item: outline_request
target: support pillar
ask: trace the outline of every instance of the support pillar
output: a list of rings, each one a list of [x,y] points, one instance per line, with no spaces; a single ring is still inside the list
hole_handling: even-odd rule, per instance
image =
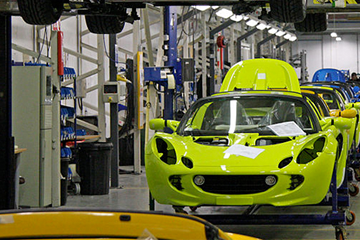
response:
[[[1,76],[0,85],[0,126],[1,130],[0,139],[0,209],[15,209],[15,181],[19,179],[15,179],[16,164],[14,160],[14,143],[12,135],[11,99],[12,95],[11,94],[11,16],[0,15],[0,27],[1,31],[0,38],[0,50],[1,56],[0,72]]]
[[[165,61],[165,66],[175,66],[177,59],[177,43],[176,45],[177,37],[177,6],[166,6],[164,12],[164,35],[168,37],[165,38],[164,45],[168,47],[164,52],[167,57],[167,61]],[[165,85],[165,97],[164,118],[165,120],[174,119],[173,114],[174,111],[173,108],[174,103],[173,102],[174,90],[170,89]]]
[[[104,58],[104,45],[103,36],[99,34],[97,35],[98,61],[98,71],[99,69],[98,76],[98,123],[99,133],[98,133],[100,137],[99,142],[104,142],[106,141],[106,137],[105,116],[105,105],[103,101],[103,95],[101,90],[104,84],[105,80]]]
[[[111,180],[111,187],[115,188],[119,187],[119,141],[118,118],[118,103],[110,103],[110,140],[113,145],[113,149],[111,155],[111,168],[110,172]],[[109,34],[109,41],[110,57],[109,61],[110,71],[110,81],[117,82],[117,68],[116,63],[112,60],[118,61],[116,53],[116,47],[117,39],[115,34]]]

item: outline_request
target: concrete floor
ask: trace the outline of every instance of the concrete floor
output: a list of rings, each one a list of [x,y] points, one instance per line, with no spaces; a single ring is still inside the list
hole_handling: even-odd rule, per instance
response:
[[[104,208],[128,210],[149,210],[149,191],[144,171],[141,175],[125,174],[120,174],[120,181],[121,187],[117,189],[110,189],[109,195],[95,195],[91,196],[79,195],[70,195],[67,199],[67,204],[61,208],[87,207],[88,208]],[[335,231],[333,226],[327,225],[222,225],[218,227],[225,231],[237,233],[257,237],[263,239],[335,239]],[[259,210],[259,213],[311,213],[324,213],[328,211],[330,207],[312,207],[290,207],[284,208],[264,207]],[[200,213],[233,213],[237,211],[241,212],[245,208],[227,207],[201,207],[195,212]],[[351,226],[346,226],[347,232],[347,239],[360,239],[360,219]],[[351,198],[351,204],[350,209],[356,213],[360,213],[360,195]],[[166,212],[174,212],[171,206],[163,205],[156,203],[156,210]],[[184,209],[189,211],[191,215],[190,209]]]

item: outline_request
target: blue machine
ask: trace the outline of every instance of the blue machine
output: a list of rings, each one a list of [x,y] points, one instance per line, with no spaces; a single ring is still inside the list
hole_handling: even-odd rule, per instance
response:
[[[168,75],[173,75],[175,79],[175,84],[178,86],[182,84],[182,67],[180,59],[178,59],[177,54],[177,10],[176,6],[166,6],[164,12],[164,33],[165,37],[164,44],[164,51],[166,59],[165,63],[165,67],[150,67],[144,68],[144,76],[145,82],[154,82],[161,85],[165,87],[164,105],[164,119],[174,119],[174,111],[173,107],[174,89],[170,89],[168,85]]]

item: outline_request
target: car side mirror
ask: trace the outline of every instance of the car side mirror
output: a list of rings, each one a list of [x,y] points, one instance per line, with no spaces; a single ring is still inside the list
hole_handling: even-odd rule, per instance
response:
[[[355,118],[357,114],[357,111],[354,109],[345,109],[344,111],[336,110],[331,110],[330,112],[330,116],[336,117],[351,118]]]
[[[162,130],[166,127],[168,127],[175,132],[180,122],[175,120],[165,120],[160,118],[156,118],[151,120],[150,119],[149,125],[150,129],[155,130]]]
[[[352,125],[352,119],[347,118],[343,118],[341,117],[339,118],[334,118],[332,121],[333,125],[337,128],[343,130],[350,129]]]

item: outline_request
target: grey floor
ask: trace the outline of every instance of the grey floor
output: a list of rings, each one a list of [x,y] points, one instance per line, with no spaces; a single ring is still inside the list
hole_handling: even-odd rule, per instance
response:
[[[120,174],[120,183],[121,187],[117,189],[110,189],[109,195],[95,195],[91,196],[79,195],[69,195],[67,199],[67,204],[61,208],[72,208],[76,207],[89,208],[103,208],[127,210],[149,210],[149,191],[144,170],[140,175],[128,174]],[[218,227],[225,231],[237,233],[257,237],[263,239],[335,239],[335,231],[333,226],[327,225],[220,225]],[[259,213],[277,213],[281,212],[286,213],[326,213],[330,207],[312,207],[294,207],[282,208],[264,207],[259,210]],[[245,208],[225,207],[200,207],[195,213],[212,213],[216,214],[225,213],[233,213],[237,211],[242,212]],[[351,226],[346,226],[347,234],[347,239],[360,239],[360,219]],[[351,204],[350,209],[356,213],[360,213],[360,195],[351,198]],[[166,212],[174,212],[171,206],[156,204],[156,210]],[[193,213],[188,209],[185,209],[191,214]]]

